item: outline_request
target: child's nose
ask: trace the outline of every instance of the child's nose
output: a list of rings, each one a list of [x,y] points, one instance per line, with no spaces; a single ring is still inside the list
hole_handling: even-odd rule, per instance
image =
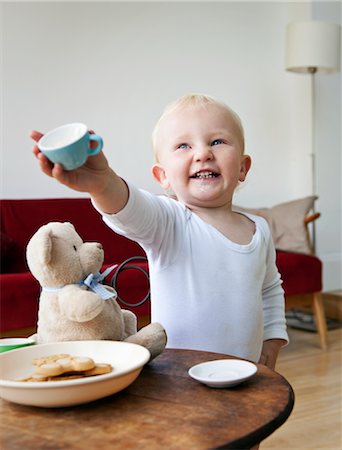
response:
[[[195,151],[194,158],[196,161],[207,161],[213,159],[213,156],[212,147],[207,145],[202,145],[204,146],[200,146],[196,147]]]

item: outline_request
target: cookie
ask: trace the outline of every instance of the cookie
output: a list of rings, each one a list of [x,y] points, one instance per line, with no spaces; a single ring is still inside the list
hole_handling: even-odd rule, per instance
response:
[[[45,363],[38,366],[37,367],[35,373],[40,375],[47,376],[56,376],[65,373],[65,370],[62,365],[57,364],[59,363],[53,362],[49,362],[51,363]]]
[[[36,382],[47,381],[48,379],[49,378],[43,375],[37,374],[33,374],[28,377],[22,379],[16,380],[19,381],[32,382]]]
[[[55,381],[62,381],[94,376],[101,375],[112,371],[112,367],[110,364],[102,363],[95,364],[91,358],[87,357],[73,356],[66,354],[58,354],[34,359],[33,364],[36,368],[33,374],[18,381],[34,382],[38,382],[42,381],[46,382]]]
[[[55,363],[63,367],[64,371],[65,372],[72,371],[74,366],[73,363],[73,362],[70,356],[67,357],[59,358],[55,360]]]
[[[48,377],[45,381],[49,382],[60,381],[66,381],[76,379],[84,378],[84,375],[80,373],[81,374],[66,374],[58,376],[52,377]]]
[[[112,367],[110,364],[101,363],[97,364],[91,369],[77,373],[75,372],[70,373],[66,373],[62,375],[57,376],[53,376],[47,377],[48,378],[44,381],[62,381],[81,378],[90,377],[100,375],[107,373],[109,373],[112,371]]]
[[[68,354],[55,354],[57,355],[53,355],[37,358],[33,359],[32,364],[38,366],[39,366],[45,363],[53,362],[59,359],[69,358],[72,357]]]
[[[45,357],[33,359],[33,363],[36,367],[35,373],[49,377],[61,375],[68,372],[81,372],[95,368],[95,363],[91,358],[87,357],[73,357],[67,354],[58,354],[56,355],[52,355]]]
[[[87,357],[74,357],[76,358],[72,358],[72,361],[74,369],[72,370],[77,371],[84,371],[93,369],[95,367],[95,363],[94,362],[91,358]]]
[[[110,364],[100,363],[98,364],[96,364],[94,368],[91,369],[86,371],[83,373],[85,377],[100,375],[111,372],[112,371],[112,367]]]

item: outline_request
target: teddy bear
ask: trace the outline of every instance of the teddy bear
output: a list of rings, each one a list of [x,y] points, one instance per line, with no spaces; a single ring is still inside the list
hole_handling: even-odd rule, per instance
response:
[[[158,323],[152,323],[137,331],[137,318],[133,312],[122,309],[116,301],[117,294],[113,288],[99,283],[105,277],[99,273],[104,259],[104,251],[101,244],[93,242],[84,242],[76,231],[73,225],[68,222],[51,222],[38,229],[28,243],[26,252],[27,262],[32,275],[39,281],[41,288],[36,339],[38,343],[44,343],[75,340],[111,340],[135,343],[146,347],[150,352],[152,359],[162,352],[166,345],[167,338],[164,328]]]

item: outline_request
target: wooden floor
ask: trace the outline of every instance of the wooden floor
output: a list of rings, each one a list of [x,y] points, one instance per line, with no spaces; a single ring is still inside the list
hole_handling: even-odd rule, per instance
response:
[[[328,331],[329,346],[327,351],[320,350],[316,333],[289,329],[291,343],[281,351],[276,370],[289,381],[295,391],[295,404],[293,412],[285,424],[266,440],[261,443],[260,450],[270,449],[275,450],[281,449],[292,450],[342,450],[342,444],[342,329]]]

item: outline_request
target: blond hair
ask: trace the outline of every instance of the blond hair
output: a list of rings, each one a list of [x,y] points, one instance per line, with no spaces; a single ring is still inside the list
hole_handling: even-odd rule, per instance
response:
[[[215,105],[219,106],[228,112],[232,117],[237,127],[241,137],[242,149],[242,153],[244,153],[244,131],[242,123],[240,118],[237,113],[224,103],[208,95],[202,94],[188,94],[181,97],[167,105],[158,121],[155,126],[152,133],[152,144],[155,158],[157,161],[157,144],[156,146],[158,132],[161,124],[167,116],[175,112],[187,107],[205,107],[208,105]]]

